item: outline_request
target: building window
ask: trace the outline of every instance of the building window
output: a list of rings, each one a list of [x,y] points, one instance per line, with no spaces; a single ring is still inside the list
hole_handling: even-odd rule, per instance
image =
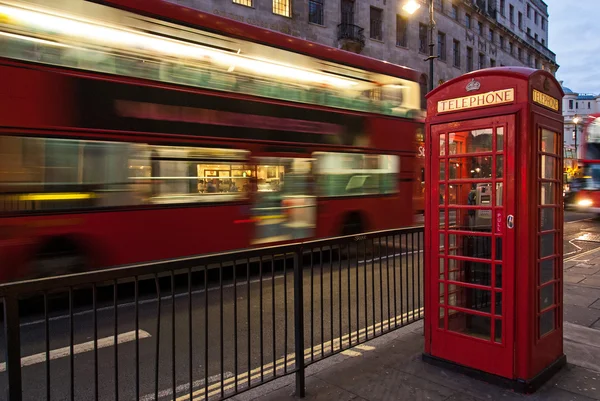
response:
[[[506,3],[505,5],[505,0],[500,0],[500,12],[501,16],[505,17],[505,9]]]
[[[536,57],[534,60],[534,66],[536,69],[540,69],[540,63],[538,59]]]
[[[541,20],[542,31],[543,29],[545,32],[546,28],[546,21],[543,17]]]
[[[518,59],[521,61],[523,61],[522,50],[523,49],[519,48],[517,50]]]
[[[526,7],[527,13],[527,18],[531,19],[531,8],[530,4],[527,4],[527,9]]]
[[[534,16],[534,21],[535,25],[538,25],[539,15],[537,11],[535,11]]]
[[[479,53],[478,60],[478,69],[482,69],[485,68],[485,55],[483,53]]]
[[[324,25],[324,7],[323,0],[309,0],[309,22],[320,25]]]
[[[545,45],[545,39],[542,39],[541,42],[544,47]]]
[[[509,5],[509,20],[511,24],[514,24],[514,7],[513,5]]]
[[[588,109],[591,109],[591,102],[588,102]]]
[[[571,109],[572,111],[573,107],[573,100],[569,100],[569,109]]]
[[[490,67],[496,67],[496,60],[492,59],[490,59]]]
[[[253,7],[253,0],[233,0],[233,3],[242,5],[250,7]]]
[[[538,35],[537,32],[534,36],[535,41],[538,42]]]
[[[513,43],[511,42],[509,42],[509,52],[511,55],[512,57],[514,54]]]
[[[445,12],[445,8],[444,1],[446,0],[439,0],[440,6],[440,10],[443,14]]]
[[[529,28],[527,28],[527,36],[531,37],[531,29]]]
[[[519,29],[523,30],[523,15],[520,11],[518,14],[518,25]]]
[[[446,59],[446,37],[445,33],[441,32],[438,31],[438,41],[437,45],[438,49],[438,56],[440,60],[445,61]]]
[[[273,0],[273,13],[287,17],[291,17],[291,11],[290,0]]]
[[[575,108],[578,109],[578,102],[575,103]]]
[[[469,14],[465,14],[465,25],[467,29],[471,29],[471,16]]]
[[[454,20],[458,20],[459,16],[458,17],[459,11],[458,13],[458,8],[457,6],[453,4],[451,7],[450,17],[454,19]]]
[[[341,21],[342,25],[354,25],[354,0],[342,0],[341,7]]]
[[[407,47],[407,36],[408,20],[401,15],[397,15],[396,22],[397,22],[396,31],[396,42],[397,46]]]
[[[529,53],[527,56],[527,63],[529,67],[533,67],[533,55]]]
[[[494,32],[490,27],[489,32],[488,40],[489,39],[493,44],[494,42]]]
[[[419,25],[419,52],[427,54],[427,39],[428,35],[427,30],[427,26],[421,23]]]
[[[382,16],[383,12],[380,8],[370,7],[370,38],[377,40],[383,40],[382,23]]]
[[[477,32],[479,35],[483,35],[483,31],[484,31],[483,27],[483,23],[479,21],[477,21]]]
[[[499,44],[501,49],[504,49],[505,45],[504,37],[503,36],[499,36]]]
[[[467,47],[467,72],[473,71],[473,50],[471,47]]]
[[[453,63],[454,67],[460,68],[461,62],[460,46],[460,42],[456,40],[453,40]]]

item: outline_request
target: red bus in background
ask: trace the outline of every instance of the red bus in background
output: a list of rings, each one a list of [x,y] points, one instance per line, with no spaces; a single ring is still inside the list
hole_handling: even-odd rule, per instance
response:
[[[422,128],[418,76],[412,70],[185,8],[159,0],[109,0],[98,3],[80,0],[30,0],[26,2],[0,0],[0,245],[0,281],[62,273],[314,238],[408,226],[414,221],[413,189],[417,151],[415,133]]]
[[[587,117],[584,126],[583,159],[578,160],[579,169],[583,169],[583,174],[576,174],[570,184],[570,190],[574,192],[574,207],[578,210],[592,212],[600,214],[600,114],[594,114]]]

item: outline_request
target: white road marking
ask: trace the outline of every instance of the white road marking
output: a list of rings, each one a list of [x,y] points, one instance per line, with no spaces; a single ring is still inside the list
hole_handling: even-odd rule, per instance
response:
[[[361,344],[354,347],[355,348],[365,351],[371,351],[375,349],[375,347],[364,344]]]
[[[165,397],[172,396],[174,391],[170,388],[165,390],[161,390],[158,394],[158,399]],[[189,392],[189,383],[185,383],[176,387],[176,393]],[[203,387],[205,384],[205,379],[193,381],[192,389]],[[208,377],[208,383],[211,384],[216,382],[221,381],[221,374]],[[155,395],[153,392],[152,394],[148,394],[140,398],[140,401],[155,401]],[[223,380],[233,377],[233,373],[229,372],[225,372]]]
[[[362,353],[352,350],[346,350],[342,352],[341,353],[341,354],[352,357],[357,357],[362,355]]]
[[[41,363],[46,361],[46,353],[44,352],[21,358],[21,367],[23,367]],[[83,343],[74,345],[73,350],[74,354],[78,354],[88,352],[94,350],[94,341],[90,341]],[[64,347],[55,350],[51,350],[49,354],[51,360],[62,358],[70,355],[70,347]],[[135,330],[117,335],[117,344],[121,344],[133,341],[135,341]],[[114,345],[114,336],[108,336],[97,340],[97,349],[107,348]],[[139,335],[139,339],[148,338],[152,336],[147,332],[143,330],[138,330]],[[6,372],[6,363],[0,363],[0,372]]]
[[[199,401],[209,398],[237,387],[242,389],[247,388],[247,384],[264,376],[273,375],[278,372],[283,372],[284,368],[293,366],[295,363],[295,356],[293,353],[287,355],[283,358],[254,369],[249,372],[245,372],[225,380],[197,390],[192,393],[193,401]],[[350,338],[357,342],[366,340],[367,331],[374,334],[377,330],[382,331],[384,327],[400,322],[400,325],[406,321],[412,323],[418,320],[411,320],[423,315],[424,307],[417,309],[353,332],[326,342],[304,350],[304,357],[306,361],[310,361],[311,353],[316,358],[320,357],[321,349],[326,353],[340,350],[344,343],[349,345]],[[189,400],[189,394],[177,397],[176,401],[182,401]],[[352,348],[358,348],[358,344]],[[221,391],[221,385],[225,386]]]
[[[367,263],[381,259],[386,259],[389,257],[396,257],[414,253],[422,253],[423,250],[419,251],[407,252],[372,259],[365,261],[358,261],[358,264]],[[40,319],[22,323],[21,322],[20,327],[25,327],[45,323],[45,319]],[[55,316],[48,319],[49,322],[61,320],[70,318],[68,314]],[[157,302],[157,298],[151,298],[138,301],[138,305],[142,305]],[[73,313],[73,316],[82,316],[94,312],[91,309]],[[118,305],[118,308],[134,307],[136,302],[126,302]],[[114,306],[107,306],[105,307],[96,308],[98,312],[114,310]],[[191,294],[194,295],[200,294],[206,292],[203,288],[192,291]],[[237,284],[238,288],[248,285],[248,281],[239,281]],[[175,298],[185,297],[189,296],[187,292],[175,294]],[[170,295],[161,296],[161,301],[169,300],[173,297]],[[209,292],[220,290],[220,287],[212,287],[207,289]],[[286,276],[280,274],[275,276],[276,281],[282,279]],[[260,279],[250,280],[250,284],[260,283]],[[233,288],[234,284],[229,284],[223,285],[223,288]]]

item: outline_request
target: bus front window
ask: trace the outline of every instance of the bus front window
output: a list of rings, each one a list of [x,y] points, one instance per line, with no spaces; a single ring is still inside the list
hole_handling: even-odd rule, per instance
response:
[[[596,165],[590,165],[585,167],[584,174],[584,189],[589,190],[600,190],[600,164]]]

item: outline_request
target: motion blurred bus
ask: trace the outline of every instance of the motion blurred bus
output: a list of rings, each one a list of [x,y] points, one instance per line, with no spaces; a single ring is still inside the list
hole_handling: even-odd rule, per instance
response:
[[[570,190],[574,192],[573,199],[574,206],[577,210],[596,213],[600,214],[600,114],[589,115],[584,124],[583,159],[578,161],[579,168],[583,170],[583,177],[576,177],[570,181]]]
[[[306,41],[159,0],[109,0],[98,2],[79,0],[0,0],[0,281],[45,276],[135,263],[413,225],[415,206],[415,183],[420,183],[416,134],[423,126],[417,73],[411,69]]]

